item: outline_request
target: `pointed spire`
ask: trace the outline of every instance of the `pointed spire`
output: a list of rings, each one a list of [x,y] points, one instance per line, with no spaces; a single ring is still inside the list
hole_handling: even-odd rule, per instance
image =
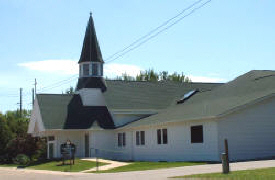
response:
[[[86,62],[100,62],[104,63],[101,52],[96,35],[94,24],[92,16],[92,14],[90,11],[90,16],[87,27],[86,26],[86,31],[84,39],[83,44],[82,50],[79,62],[77,63]]]

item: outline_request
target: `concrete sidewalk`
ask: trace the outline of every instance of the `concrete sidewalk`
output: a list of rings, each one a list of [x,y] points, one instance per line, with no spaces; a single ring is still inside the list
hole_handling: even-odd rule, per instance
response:
[[[100,171],[105,170],[109,170],[117,167],[124,166],[130,164],[132,163],[129,163],[123,162],[108,160],[102,159],[98,159],[98,162],[108,163],[107,165],[99,166],[98,168],[99,171],[102,170]],[[96,158],[83,158],[85,159],[80,159],[83,160],[96,162]],[[80,171],[83,172],[87,172],[96,171],[97,169],[95,166],[94,168],[88,169],[90,170]]]
[[[222,168],[221,164],[208,164],[206,165],[189,166],[164,169],[155,170],[139,171],[128,172],[114,173],[104,173],[100,174],[86,173],[75,173],[55,172],[47,173],[50,171],[28,170],[16,170],[9,168],[0,168],[1,179],[18,180],[18,179],[25,180],[29,180],[29,179],[33,180],[37,179],[42,180],[52,179],[57,180],[70,180],[74,179],[85,180],[95,179],[102,180],[108,179],[117,180],[123,180],[132,179],[130,180],[140,179],[144,180],[147,179],[151,179],[155,180],[160,179],[166,179],[173,176],[179,176],[195,174],[210,173],[221,172]],[[271,167],[275,167],[275,160],[266,160],[264,161],[255,161],[245,162],[231,163],[229,168],[233,171],[240,170],[245,170]]]

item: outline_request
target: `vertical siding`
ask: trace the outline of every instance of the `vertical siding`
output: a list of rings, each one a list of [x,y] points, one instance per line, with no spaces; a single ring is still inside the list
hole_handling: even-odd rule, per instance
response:
[[[105,100],[102,93],[100,88],[86,88],[79,90],[79,91],[83,105],[86,106],[104,106],[106,105]]]
[[[252,106],[246,109],[222,119],[218,121],[218,125],[219,153],[224,151],[223,139],[228,138],[229,150],[229,156],[230,160],[241,160],[262,158],[266,157],[275,156],[275,98],[273,98]]]
[[[115,133],[126,132],[126,147],[118,147],[116,142],[115,145],[115,150],[120,151],[120,155],[116,158],[131,160],[146,161],[218,161],[219,159],[218,151],[217,132],[217,125],[215,121],[203,121],[199,122],[189,122],[181,123],[176,125],[149,127],[145,128],[141,128],[134,130],[120,130]],[[204,143],[191,144],[191,136],[190,127],[195,125],[203,125]],[[157,130],[162,128],[167,128],[168,132],[168,144],[157,144]],[[136,131],[145,131],[145,145],[136,145]]]
[[[114,151],[114,145],[115,141],[114,132],[113,130],[97,130],[95,131],[91,131],[90,134],[90,143],[91,153],[91,157],[95,157],[95,149],[98,149],[98,156],[112,159],[113,154],[112,153],[113,149]]]
[[[53,131],[52,133],[48,133],[50,134],[54,136],[55,136],[55,156],[56,158],[60,158],[61,156],[60,149],[60,145],[64,143],[69,139],[70,141],[76,145],[76,157],[84,157],[85,155],[84,140],[85,132],[83,131]]]

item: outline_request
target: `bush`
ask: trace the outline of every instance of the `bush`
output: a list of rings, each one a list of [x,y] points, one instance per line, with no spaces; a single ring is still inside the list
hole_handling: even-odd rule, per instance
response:
[[[15,164],[22,165],[26,166],[27,165],[30,163],[30,159],[27,155],[23,154],[18,154],[14,160],[13,160]]]
[[[10,163],[8,155],[4,154],[6,155],[0,155],[0,164],[6,164]]]

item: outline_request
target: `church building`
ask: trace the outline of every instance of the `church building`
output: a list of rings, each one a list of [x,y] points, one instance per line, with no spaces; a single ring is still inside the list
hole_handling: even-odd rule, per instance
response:
[[[227,138],[229,147],[229,157],[232,161],[274,157],[275,153],[275,71],[251,71],[227,83],[192,83],[165,81],[152,82],[144,81],[132,81],[104,80],[104,63],[96,34],[93,18],[90,16],[86,30],[82,50],[79,61],[79,76],[75,94],[37,94],[35,100],[28,129],[28,133],[34,136],[47,137],[48,158],[61,158],[60,145],[69,140],[76,145],[76,157],[94,157],[96,152],[99,157],[118,160],[151,161],[220,161],[220,155],[224,150],[223,141]]]

